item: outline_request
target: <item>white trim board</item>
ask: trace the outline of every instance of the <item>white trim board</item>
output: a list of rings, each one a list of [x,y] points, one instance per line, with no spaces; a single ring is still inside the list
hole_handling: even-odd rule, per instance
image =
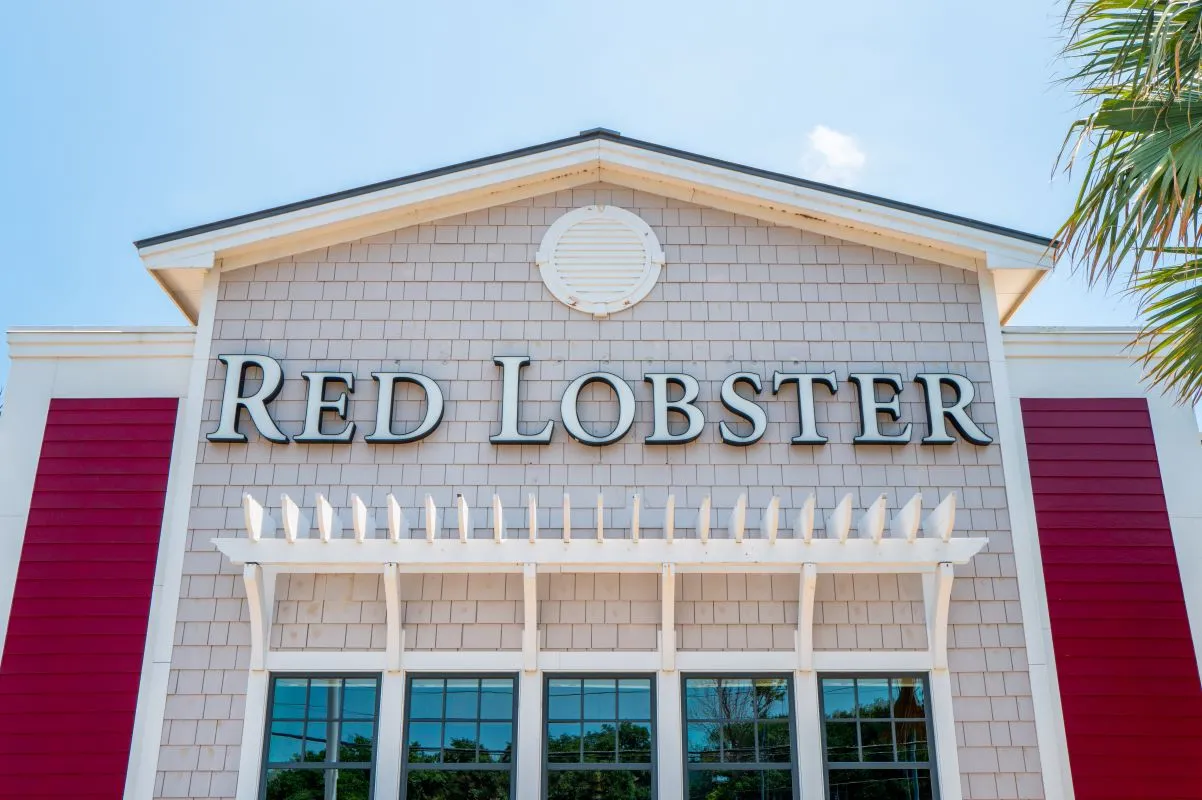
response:
[[[997,295],[1000,316],[1006,319],[1051,266],[1046,244],[942,215],[924,214],[892,204],[774,178],[613,139],[585,139],[521,155],[434,174],[429,177],[229,223],[165,241],[149,242],[138,251],[143,261],[186,314],[195,321],[199,307],[198,271],[216,266],[229,270],[426,222],[602,181],[682,200],[970,270],[986,267],[1019,276],[1006,281],[1006,291]]]

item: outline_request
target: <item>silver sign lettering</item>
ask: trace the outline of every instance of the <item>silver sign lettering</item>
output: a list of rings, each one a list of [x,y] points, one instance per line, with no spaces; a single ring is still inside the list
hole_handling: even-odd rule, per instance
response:
[[[243,409],[262,438],[282,445],[290,441],[268,409],[285,384],[283,369],[277,360],[260,355],[219,355],[226,371],[218,428],[206,436],[210,442],[245,443],[249,438],[238,429]],[[619,375],[596,370],[571,379],[561,395],[560,418],[571,439],[589,446],[603,446],[622,440],[633,427],[636,411],[635,389]],[[374,431],[362,439],[371,444],[404,444],[417,442],[437,432],[448,406],[441,388],[434,380],[417,372],[371,372],[378,385]],[[931,446],[952,445],[961,439],[982,447],[994,441],[969,413],[978,391],[970,378],[955,373],[917,373],[912,380],[922,388],[927,430],[920,443]],[[706,390],[696,378],[683,372],[644,373],[643,380],[650,386],[651,430],[644,443],[684,445],[703,437],[706,422],[702,402]],[[852,373],[846,377],[855,387],[860,432],[851,441],[858,445],[903,445],[911,442],[914,423],[902,419],[902,376],[896,372]],[[356,377],[352,372],[317,371],[300,373],[307,384],[302,430],[295,442],[343,444],[353,441],[357,430],[349,411]],[[768,411],[756,398],[765,388],[760,374],[741,370],[728,375],[721,383],[716,400],[739,421],[718,420],[716,437],[727,446],[750,446],[764,439],[768,429]],[[547,444],[552,440],[556,420],[524,422],[521,410],[521,370],[532,362],[529,356],[503,355],[492,358],[501,369],[499,431],[488,438],[492,444]],[[798,431],[789,441],[793,445],[825,445],[829,439],[819,432],[815,395],[820,384],[832,398],[838,394],[839,382],[834,372],[772,372],[772,393],[779,396],[789,385],[796,388]],[[603,383],[613,391],[617,402],[617,417],[608,433],[592,434],[580,423],[580,393],[592,383]],[[424,393],[425,409],[420,421],[406,431],[395,430],[400,383],[415,386]],[[262,375],[258,388],[250,392],[247,387],[257,372]],[[324,428],[342,423],[335,432]],[[538,432],[521,432],[527,425]]]
[[[797,384],[800,434],[791,439],[791,444],[806,445],[819,445],[827,443],[828,439],[817,432],[814,393],[814,384],[823,384],[833,395],[839,390],[835,372],[819,373],[791,373],[773,372],[773,392],[778,394],[784,385],[791,383]]]
[[[564,425],[570,436],[580,442],[592,446],[606,445],[619,440],[630,430],[634,420],[635,402],[633,391],[627,383],[617,376],[610,373],[600,372],[592,372],[578,377],[569,384],[563,395],[561,402],[561,415]],[[618,420],[610,433],[603,436],[595,436],[584,429],[579,419],[578,410],[579,393],[588,385],[595,382],[604,383],[612,388],[617,398],[619,409]]]
[[[295,441],[306,443],[347,443],[351,441],[356,427],[354,422],[348,422],[338,433],[323,433],[322,428],[323,415],[327,412],[333,412],[339,419],[346,420],[348,411],[348,394],[354,390],[354,374],[343,372],[302,372],[302,378],[308,383],[304,429],[301,434],[295,437]],[[347,387],[332,400],[327,400],[324,394],[328,383],[342,383]]]
[[[724,443],[735,446],[747,446],[759,441],[767,431],[767,417],[763,408],[753,401],[738,394],[735,387],[740,383],[745,383],[751,386],[756,394],[760,393],[762,387],[760,378],[757,374],[749,372],[738,372],[727,377],[722,383],[720,397],[724,407],[751,423],[752,431],[745,436],[737,434],[724,420],[719,422],[719,434]]]
[[[644,376],[644,381],[652,385],[653,413],[653,432],[645,441],[649,444],[683,444],[696,440],[701,434],[705,422],[703,414],[693,403],[698,397],[700,390],[697,380],[690,375],[675,373],[649,373]],[[677,434],[670,433],[668,415],[670,411],[684,416],[687,421],[687,428],[684,432]],[[676,400],[669,400],[667,396],[669,383],[682,388],[682,396]]]
[[[494,362],[502,367],[501,431],[489,438],[492,444],[546,444],[550,442],[555,424],[549,420],[537,434],[521,434],[518,429],[520,416],[519,409],[519,381],[521,368],[531,362],[530,356],[494,356]]]
[[[445,407],[444,397],[439,386],[429,377],[415,373],[396,373],[372,372],[372,376],[380,385],[376,413],[376,427],[372,434],[365,436],[365,441],[372,443],[408,443],[418,441],[433,432],[441,422]],[[426,413],[417,427],[407,433],[396,433],[391,429],[396,403],[396,386],[400,383],[414,384],[422,389],[426,399]]]
[[[855,444],[889,444],[908,443],[911,438],[912,425],[908,422],[898,434],[886,434],[880,431],[880,414],[886,414],[895,422],[900,420],[900,394],[902,390],[901,375],[893,373],[862,373],[848,375],[849,380],[855,384],[860,408],[860,434],[852,439]],[[885,400],[878,400],[876,391],[878,384],[893,390],[892,398]]]
[[[920,373],[915,376],[915,382],[921,384],[925,392],[928,435],[921,440],[922,444],[952,444],[956,439],[946,431],[945,420],[950,420],[955,428],[967,441],[980,446],[989,445],[993,440],[968,416],[967,407],[975,399],[975,388],[967,377],[949,373]],[[949,386],[956,396],[952,405],[944,406],[942,400],[942,386]]]
[[[227,366],[219,424],[217,430],[207,435],[207,439],[212,442],[244,443],[249,439],[238,430],[239,411],[245,409],[256,429],[263,438],[276,443],[288,443],[288,437],[279,429],[266,407],[279,393],[283,385],[283,372],[280,363],[268,356],[246,355],[219,355],[217,359]],[[257,368],[261,371],[262,379],[259,389],[251,395],[244,394],[247,375],[250,368]]]

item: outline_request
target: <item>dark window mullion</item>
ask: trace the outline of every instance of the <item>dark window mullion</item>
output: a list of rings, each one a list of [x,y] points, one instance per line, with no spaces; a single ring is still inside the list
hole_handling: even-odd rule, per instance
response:
[[[341,761],[341,736],[344,720],[345,698],[347,675],[324,676],[300,675],[295,676],[273,676],[269,696],[260,796],[264,796],[270,787],[271,773],[290,773],[302,772],[317,773],[322,776],[322,797],[332,800],[337,794],[336,774],[340,771],[369,773],[373,770],[379,711],[373,712],[369,722],[371,729],[371,758],[367,761]],[[300,725],[299,761],[271,761],[271,739],[275,725],[280,722]],[[280,680],[303,684],[302,712],[297,719],[276,717],[274,702]],[[323,744],[324,748],[322,759],[315,761],[306,761],[306,754]],[[325,702],[325,713],[315,718],[313,711],[318,701],[317,691],[325,692],[320,699]],[[319,736],[315,726],[324,725],[324,734]],[[376,678],[374,690],[378,698],[379,683]],[[330,684],[319,688],[315,686],[315,681]]]
[[[482,705],[483,689],[482,680],[478,678],[475,681],[477,701],[476,712],[474,724],[475,740],[474,763],[480,763],[481,743],[481,727]]]
[[[430,772],[453,771],[494,771],[501,772],[508,771],[511,767],[511,763],[469,763],[412,763],[407,767],[410,772],[426,771]]]
[[[551,772],[558,771],[648,771],[652,770],[652,765],[648,763],[616,762],[614,763],[601,762],[597,763],[563,763],[549,764],[547,768]]]
[[[688,769],[711,770],[722,770],[730,768],[745,769],[779,769],[791,762],[773,762],[755,761],[753,762],[689,762]],[[854,765],[854,762],[846,762],[846,763]],[[838,764],[842,762],[834,762]]]
[[[512,740],[514,723],[516,718],[516,683],[511,675],[502,676],[509,681],[509,693],[514,694],[509,716],[489,721],[499,723],[507,723],[510,727],[511,760],[507,762],[480,761],[481,753],[486,752],[482,739],[483,683],[486,678],[480,675],[424,676],[419,674],[408,678],[408,691],[411,698],[414,680],[429,680],[439,690],[438,718],[424,717],[405,717],[406,730],[414,724],[430,723],[439,725],[440,736],[438,761],[429,763],[413,763],[408,760],[408,743],[406,742],[402,778],[402,792],[407,791],[409,776],[418,773],[500,773],[508,776],[509,794],[505,796],[511,796],[514,771]],[[445,760],[447,749],[444,744],[447,738],[450,688],[449,681],[453,679],[473,683],[476,694],[475,714],[470,718],[456,719],[455,724],[471,725],[473,739],[472,760],[449,762]]]
[[[930,797],[938,797],[935,764],[931,751],[930,732],[932,718],[926,679],[919,677],[919,684],[923,690],[924,712],[922,717],[902,718],[895,716],[894,693],[899,678],[887,675],[887,691],[890,704],[888,717],[865,717],[861,715],[860,692],[860,679],[881,679],[881,675],[863,676],[850,676],[838,675],[828,679],[850,680],[852,684],[853,712],[849,721],[854,723],[857,737],[857,753],[860,760],[852,762],[830,762],[824,732],[824,773],[829,787],[831,771],[850,772],[863,776],[866,781],[873,781],[873,773],[890,771],[925,772],[930,785]],[[893,761],[865,760],[862,726],[868,723],[889,725],[892,747]],[[902,723],[921,723],[926,743],[928,758],[924,761],[900,761],[902,747],[898,735],[898,726]],[[820,681],[820,688],[824,725],[828,722],[825,713],[825,696]]]

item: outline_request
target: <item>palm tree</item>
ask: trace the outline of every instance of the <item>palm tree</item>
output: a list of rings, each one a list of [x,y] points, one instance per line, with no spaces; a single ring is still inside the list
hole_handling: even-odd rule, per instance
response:
[[[1084,101],[1087,114],[1071,126],[1060,159],[1066,166],[1083,165],[1084,179],[1075,207],[1059,232],[1059,257],[1070,257],[1087,272],[1090,281],[1111,284],[1122,275],[1140,302],[1144,325],[1137,339],[1148,379],[1189,403],[1202,401],[1202,248],[1199,213],[1202,208],[1202,0],[1069,0],[1066,18],[1067,39],[1062,54],[1070,69],[1067,79]]]

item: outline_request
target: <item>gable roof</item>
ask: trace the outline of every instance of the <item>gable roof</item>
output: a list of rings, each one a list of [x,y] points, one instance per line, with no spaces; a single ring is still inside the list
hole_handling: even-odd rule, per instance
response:
[[[145,265],[193,322],[198,318],[202,275],[211,267],[236,268],[415,224],[598,181],[646,191],[968,269],[989,268],[995,275],[999,314],[1005,322],[1046,271],[1055,242],[1046,237],[906,203],[622,136],[614,130],[596,127],[573,136],[145,238],[134,243]]]

